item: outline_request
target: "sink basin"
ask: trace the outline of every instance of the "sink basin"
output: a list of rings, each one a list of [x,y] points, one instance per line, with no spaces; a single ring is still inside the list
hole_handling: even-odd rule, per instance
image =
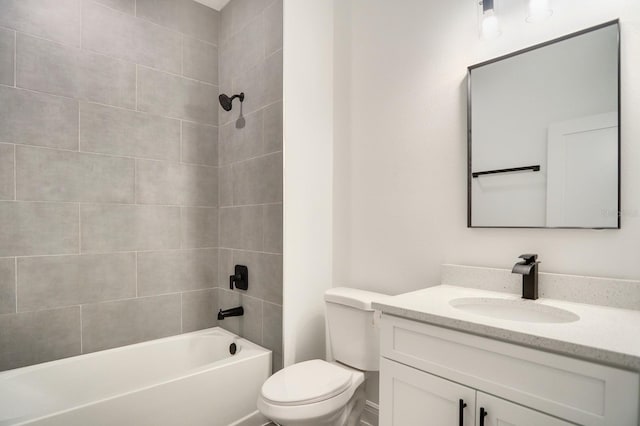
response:
[[[580,317],[572,312],[562,309],[537,303],[530,300],[520,299],[510,299],[492,298],[473,297],[469,298],[460,298],[454,299],[449,302],[451,306],[462,311],[484,316],[500,319],[524,322],[545,323],[567,323],[577,321]]]

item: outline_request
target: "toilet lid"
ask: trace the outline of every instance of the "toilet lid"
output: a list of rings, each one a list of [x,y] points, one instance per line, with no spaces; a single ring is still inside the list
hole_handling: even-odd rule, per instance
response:
[[[322,360],[311,360],[292,365],[281,370],[273,375],[263,384],[262,395],[265,399],[281,405],[295,405],[312,403],[327,400],[345,391],[351,383],[352,374],[346,369]]]

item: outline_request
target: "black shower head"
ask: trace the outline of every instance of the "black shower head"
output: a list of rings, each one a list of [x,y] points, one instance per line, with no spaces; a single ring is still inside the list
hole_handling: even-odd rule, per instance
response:
[[[219,100],[220,104],[225,111],[230,111],[232,108],[232,103],[233,99],[238,98],[239,98],[242,103],[244,99],[244,94],[242,91],[242,93],[234,95],[230,97],[225,94],[220,94],[219,96]]]

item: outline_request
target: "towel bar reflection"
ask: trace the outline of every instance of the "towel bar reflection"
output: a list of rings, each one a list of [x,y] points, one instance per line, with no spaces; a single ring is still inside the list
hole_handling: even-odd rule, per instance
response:
[[[493,174],[506,173],[524,171],[531,171],[536,172],[540,171],[540,165],[533,165],[531,166],[520,167],[514,168],[500,169],[485,171],[477,172],[473,172],[472,175],[473,178],[476,178],[482,175],[488,175]]]

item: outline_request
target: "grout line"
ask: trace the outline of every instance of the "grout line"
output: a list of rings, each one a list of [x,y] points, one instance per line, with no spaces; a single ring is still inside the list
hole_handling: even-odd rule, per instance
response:
[[[184,207],[187,208],[212,209],[220,208],[218,206],[210,205],[192,205],[170,204],[144,204],[122,203],[105,203],[82,201],[75,200],[69,201],[45,200],[40,200],[36,201],[32,200],[0,200],[0,203],[21,203],[40,204],[44,203],[55,204],[76,204],[98,206],[119,206],[142,207],[151,207],[174,208]],[[276,202],[251,205],[236,206],[239,207],[251,206],[272,205],[282,204],[281,200]],[[224,208],[237,207],[235,206],[227,206]],[[14,257],[12,256],[4,256],[7,257]]]
[[[211,165],[196,163],[187,163],[176,160],[156,159],[152,158],[136,157],[129,156],[88,151],[81,151],[61,148],[57,148],[37,145],[17,144],[9,142],[0,142],[0,144],[5,144],[22,146],[34,149],[39,149],[56,151],[79,154],[99,156],[113,158],[136,160],[158,162],[173,164],[182,164],[187,166],[208,168],[209,169],[216,169],[221,166],[215,165]],[[264,156],[277,153],[276,151],[272,153],[261,155]],[[124,203],[115,203],[119,205]],[[106,204],[112,204],[111,202]]]
[[[134,0],[134,12],[133,16],[136,17],[137,17],[137,0]]]
[[[276,154],[283,154],[283,151],[279,150],[281,151],[268,152],[270,153],[262,154],[256,156],[244,159],[238,161],[234,161],[220,165],[219,168],[227,166],[236,165],[248,162],[253,160],[260,159]],[[209,166],[212,167],[214,166]]]
[[[94,100],[82,100],[83,103],[92,104],[100,106],[122,110],[146,115],[154,117],[179,121],[180,120],[189,123],[191,123],[203,126],[214,127],[219,127],[218,123],[214,124],[192,120],[179,117],[158,114],[147,111],[134,109],[118,105],[104,103]],[[4,84],[0,83],[0,87],[5,87],[40,95],[49,96],[78,102],[80,99],[66,95],[23,87]],[[37,146],[39,145],[29,145],[31,146]],[[28,145],[30,144],[20,144],[23,145]]]
[[[128,64],[137,65],[159,72],[171,75],[200,83],[205,85],[218,87],[218,85],[206,81],[180,75],[176,73],[144,64],[139,64],[133,61],[94,50],[80,47],[47,38],[37,35],[17,30],[9,29],[8,30],[16,32],[16,34],[22,34],[31,38],[60,46],[69,49],[74,49],[82,52],[99,56]],[[0,29],[4,29],[5,27],[0,26]],[[147,21],[153,24],[153,22]]]
[[[151,250],[121,250],[102,252],[86,252],[78,254],[79,253],[53,254],[29,255],[5,256],[0,256],[0,259],[27,258],[46,258],[53,257],[76,256],[103,255],[135,253],[149,253],[172,252],[204,251],[207,250],[217,250],[221,248],[216,246],[217,247],[208,247],[186,248],[183,249],[179,248],[157,249]],[[244,249],[222,247],[222,249],[229,250],[243,251],[250,253],[261,254],[282,255],[282,253],[267,252]]]

